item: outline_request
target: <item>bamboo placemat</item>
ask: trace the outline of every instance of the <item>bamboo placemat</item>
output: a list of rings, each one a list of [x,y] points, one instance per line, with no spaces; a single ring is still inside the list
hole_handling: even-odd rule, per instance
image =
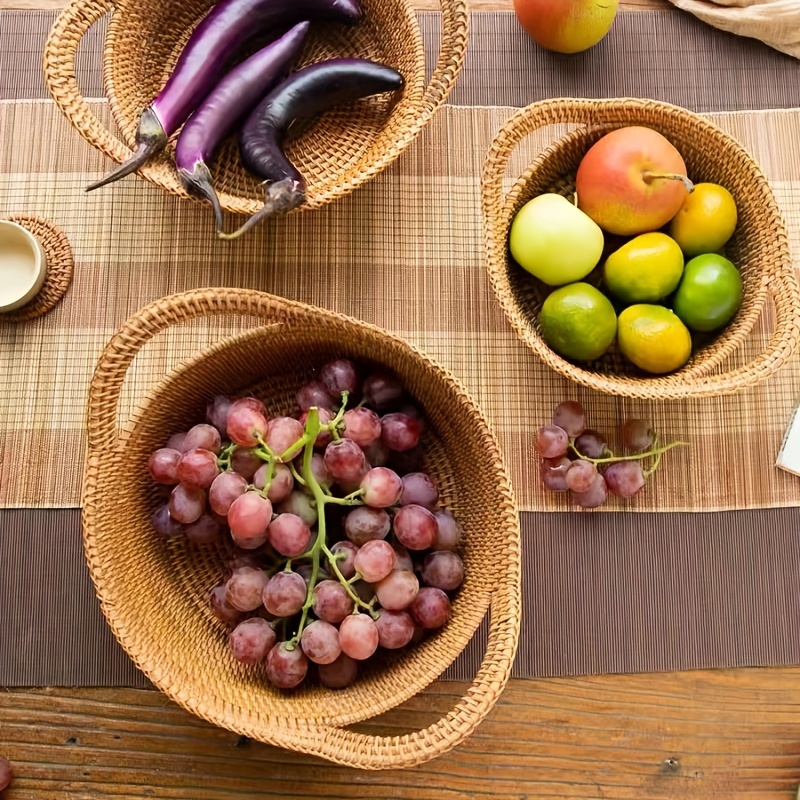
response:
[[[40,214],[63,228],[76,248],[76,279],[58,309],[27,326],[0,326],[0,508],[0,533],[0,684],[140,685],[141,678],[111,638],[97,608],[83,562],[77,509],[41,510],[77,505],[83,452],[85,386],[103,343],[127,316],[152,298],[193,286],[225,285],[252,287],[323,305],[396,330],[454,371],[485,409],[502,440],[523,510],[525,546],[525,622],[516,674],[524,676],[800,663],[796,582],[800,557],[794,534],[800,521],[800,507],[800,482],[774,469],[774,456],[791,413],[800,399],[800,359],[763,387],[734,398],[694,403],[638,404],[576,390],[544,368],[513,336],[495,304],[484,275],[477,182],[488,142],[516,104],[565,94],[657,96],[707,113],[748,147],[766,171],[791,228],[794,251],[800,254],[800,110],[774,110],[800,104],[799,64],[758,45],[711,31],[674,11],[620,15],[616,36],[588,55],[569,62],[534,49],[515,29],[512,14],[475,15],[469,61],[451,103],[395,167],[333,207],[267,225],[259,235],[232,247],[214,241],[206,209],[167,197],[135,177],[87,197],[81,189],[109,165],[72,131],[43,95],[38,69],[39,52],[53,15],[0,13],[0,213]],[[692,448],[674,454],[634,508],[640,511],[747,510],[724,514],[662,513],[560,514],[562,498],[540,492],[531,436],[556,402],[569,396],[586,403],[594,427],[605,429],[627,416],[648,416],[669,436],[692,439]],[[172,364],[253,321],[217,320],[188,326],[158,339],[136,363],[126,389],[124,411]],[[85,49],[78,74],[99,92],[98,32]],[[447,677],[469,677],[481,653],[481,635]],[[528,142],[515,170],[561,131]],[[58,575],[58,586],[44,593],[32,590],[41,571]],[[770,328],[766,318],[742,357],[755,352]],[[430,51],[435,45],[435,17],[422,16]],[[95,103],[98,114],[108,117],[106,104]]]

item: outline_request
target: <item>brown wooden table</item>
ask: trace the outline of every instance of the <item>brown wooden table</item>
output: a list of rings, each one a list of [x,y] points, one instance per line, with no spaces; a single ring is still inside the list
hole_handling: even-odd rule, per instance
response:
[[[236,798],[443,798],[638,798],[690,799],[793,798],[800,778],[800,668],[686,672],[669,674],[512,681],[492,714],[466,743],[450,755],[412,770],[374,773],[357,772],[247,741],[197,720],[154,691],[44,688],[3,692],[0,702],[0,747],[19,767],[20,780],[8,800],[95,800],[99,798],[146,797],[226,800]],[[395,711],[360,729],[373,732],[397,732],[427,725],[453,705],[467,687],[457,683],[440,683]],[[64,0],[0,0],[0,8],[57,9]],[[471,0],[474,10],[512,9],[512,0]],[[627,10],[666,7],[666,0],[626,0]],[[437,0],[414,0],[419,8],[437,8]]]

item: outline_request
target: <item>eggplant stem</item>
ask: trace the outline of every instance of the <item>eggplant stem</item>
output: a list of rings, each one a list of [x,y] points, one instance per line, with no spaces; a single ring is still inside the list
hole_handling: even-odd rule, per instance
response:
[[[132,156],[103,178],[87,187],[85,191],[89,192],[118,180],[136,171],[142,166],[155,154],[160,151],[166,146],[168,139],[167,135],[157,115],[153,109],[149,107],[141,113],[135,137],[136,148]]]
[[[218,197],[213,185],[211,174],[206,164],[199,160],[194,165],[192,173],[185,169],[179,169],[178,174],[182,184],[188,193],[207,199],[212,205],[215,221],[216,231],[221,232],[224,228],[224,220],[223,211]]]
[[[218,236],[225,240],[232,240],[236,239],[268,218],[274,216],[287,213],[302,204],[305,199],[305,186],[295,179],[287,178],[268,185],[265,189],[265,202],[263,207],[249,218],[239,229],[231,233],[218,232]]]

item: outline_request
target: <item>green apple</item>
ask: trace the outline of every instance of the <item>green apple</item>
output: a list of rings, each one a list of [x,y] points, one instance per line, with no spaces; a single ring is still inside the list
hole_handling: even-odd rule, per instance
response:
[[[524,205],[516,215],[511,226],[509,243],[512,256],[520,266],[547,285],[558,286],[582,280],[591,272],[598,263],[603,252],[604,240],[602,230],[592,219],[562,196],[552,193],[547,193],[536,197]]]

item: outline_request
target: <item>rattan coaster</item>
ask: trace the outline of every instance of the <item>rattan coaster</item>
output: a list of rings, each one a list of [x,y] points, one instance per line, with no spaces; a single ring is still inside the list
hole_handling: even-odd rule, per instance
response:
[[[28,229],[40,242],[46,254],[47,260],[47,273],[45,281],[40,291],[29,303],[15,310],[0,314],[0,320],[7,320],[13,322],[25,322],[45,314],[58,304],[67,291],[72,280],[74,263],[72,248],[66,235],[51,223],[39,217],[18,215],[6,218]]]

